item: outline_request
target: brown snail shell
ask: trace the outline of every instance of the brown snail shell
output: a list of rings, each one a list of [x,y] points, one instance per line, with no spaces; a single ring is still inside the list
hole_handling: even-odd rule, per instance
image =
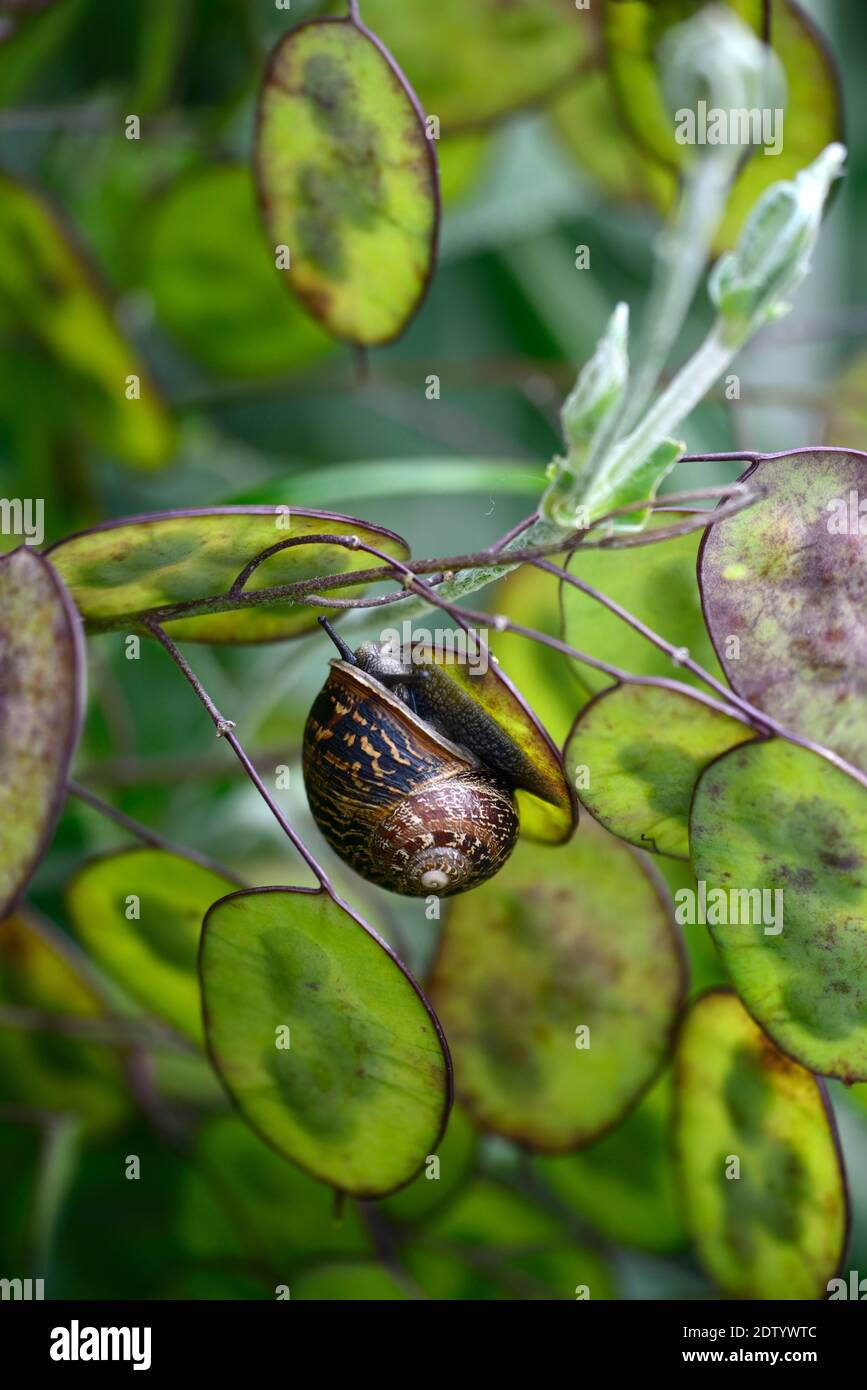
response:
[[[332,849],[366,879],[400,894],[445,896],[477,886],[498,871],[514,848],[520,824],[512,794],[500,777],[465,748],[452,742],[366,671],[343,660],[334,660],[326,683],[313,704],[304,732],[304,776],[311,813]]]

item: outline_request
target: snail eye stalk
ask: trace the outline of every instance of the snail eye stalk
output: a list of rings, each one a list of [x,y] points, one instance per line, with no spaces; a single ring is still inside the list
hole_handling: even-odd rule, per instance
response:
[[[340,637],[326,617],[320,615],[318,622],[334,644],[343,660],[353,665],[359,665],[355,654],[345,641]]]

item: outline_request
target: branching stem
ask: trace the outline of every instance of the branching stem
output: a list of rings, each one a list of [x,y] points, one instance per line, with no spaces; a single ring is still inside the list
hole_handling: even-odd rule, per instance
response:
[[[590,529],[561,533],[541,543],[521,546],[516,543],[539,523],[531,517],[490,547],[474,554],[399,562],[385,552],[363,545],[357,537],[334,533],[289,537],[251,558],[224,594],[162,606],[145,613],[124,613],[90,623],[91,632],[111,631],[138,623],[152,631],[152,624],[162,625],[179,619],[251,608],[274,602],[299,602],[332,589],[367,585],[387,579],[389,569],[412,575],[437,575],[433,582],[452,582],[459,572],[478,571],[470,584],[459,586],[462,592],[470,592],[498,579],[517,566],[536,559],[569,552],[580,544],[584,548],[618,549],[653,544],[710,525],[751,505],[757,497],[740,483],[706,488],[668,495],[662,499],[645,499],[619,507],[596,520]],[[291,547],[315,544],[362,550],[382,558],[380,566],[322,576],[246,592],[244,586],[255,571],[268,557]],[[672,527],[626,535],[606,536],[596,541],[587,537],[615,517],[638,511],[660,511],[715,497],[729,500],[712,512],[694,514]],[[373,601],[361,600],[344,606],[374,606],[397,600],[393,595]]]
[[[867,788],[867,775],[832,751],[788,729],[723,685],[690,658],[617,604],[612,610],[673,658],[674,663],[686,666],[724,697],[726,704],[722,705],[694,687],[667,678],[637,676],[582,652],[563,641],[498,615],[492,619],[490,614],[466,609],[451,603],[418,576],[408,575],[408,581],[422,597],[449,614],[463,627],[469,624],[482,627],[491,622],[497,631],[508,631],[539,643],[603,672],[619,683],[648,685],[671,689],[752,726],[761,737],[778,736],[825,759]],[[585,592],[609,605],[610,601],[587,585]],[[556,576],[571,579],[575,577],[550,566]]]

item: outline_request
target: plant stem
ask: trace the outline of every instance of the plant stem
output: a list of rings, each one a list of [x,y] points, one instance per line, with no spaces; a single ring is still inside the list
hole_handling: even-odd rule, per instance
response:
[[[67,783],[69,792],[106,818],[112,821],[149,846],[193,861],[235,883],[240,887],[248,887],[246,881],[207,856],[188,848],[177,845],[107,802],[75,781],[71,780]]]
[[[716,147],[701,154],[692,168],[687,171],[674,223],[662,233],[657,245],[656,270],[644,314],[643,344],[638,354],[639,365],[631,382],[620,418],[612,420],[612,429],[599,439],[591,455],[591,463],[602,457],[616,430],[624,434],[634,426],[651,397],[662,375],[669,356],[677,341],[706,264],[715,232],[725,207],[729,186],[737,165],[731,147]]]
[[[229,776],[241,775],[242,771],[218,756],[175,756],[167,755],[151,758],[126,755],[108,758],[99,765],[88,765],[81,771],[86,780],[109,787],[124,788],[146,786],[169,786],[194,780],[220,779]],[[250,755],[254,764],[267,766],[286,762],[297,752],[297,748],[285,745],[255,748]],[[189,857],[192,851],[178,850]],[[152,838],[153,834],[148,828],[147,835]]]
[[[589,509],[602,505],[620,480],[631,475],[658,447],[673,435],[677,428],[703,399],[725,369],[735,358],[742,345],[742,338],[733,343],[724,336],[722,323],[718,320],[694,355],[685,363],[633,431],[615,445],[580,500]]]
[[[399,1236],[381,1209],[371,1202],[357,1199],[354,1205],[362,1222],[366,1227],[372,1240],[378,1260],[390,1273],[396,1282],[411,1300],[423,1300],[428,1297],[399,1260]]]
[[[146,1048],[199,1055],[195,1045],[159,1020],[130,1018],[108,1015],[86,1015],[55,1013],[48,1010],[12,1005],[0,1005],[0,1026],[30,1032],[42,1032],[108,1046],[133,1049]]]
[[[667,527],[659,527],[652,533],[637,533],[633,535],[617,537],[617,545],[612,544],[614,538],[605,538],[597,542],[582,542],[580,546],[569,548],[570,556],[577,550],[598,549],[625,549],[649,544],[651,534],[659,542],[689,534],[736,514],[757,500],[754,495],[745,493],[711,512],[707,510],[695,510],[687,519]],[[398,592],[371,598],[349,599],[326,598],[321,593],[296,594],[293,601],[311,606],[347,610],[376,608],[407,600],[410,596],[409,592]],[[527,553],[510,566],[494,567],[485,572],[484,584],[494,582],[524,563],[536,564],[540,561]],[[450,586],[437,575],[434,580],[443,596],[451,594]],[[670,508],[658,504],[652,509],[660,515]],[[424,571],[420,565],[408,571],[417,577]],[[543,555],[551,553],[551,547],[544,547],[537,553]],[[557,547],[558,552],[565,550],[562,544]],[[672,511],[680,510],[675,506],[671,506]],[[476,588],[482,587],[481,579]]]
[[[71,1185],[81,1148],[82,1124],[80,1117],[62,1114],[43,1127],[37,1177],[33,1201],[33,1214],[30,1240],[29,1263],[33,1277],[49,1280],[51,1255],[58,1219]]]
[[[656,685],[679,690],[707,706],[729,713],[715,701],[683,683],[662,678],[636,676],[620,668],[582,652],[565,642],[514,622],[499,614],[492,619],[490,614],[460,608],[443,597],[441,593],[412,572],[400,561],[393,561],[395,568],[403,571],[407,585],[427,602],[446,612],[465,627],[467,622],[483,627],[492,621],[496,631],[509,631],[540,643],[604,672],[620,683]],[[745,722],[754,722],[747,714],[734,713]],[[549,565],[555,575],[562,576],[567,573]],[[732,693],[726,687],[718,687],[727,698]],[[678,650],[665,644],[667,650],[676,657]],[[373,553],[378,553],[374,547],[364,545],[360,547]],[[746,706],[752,714],[761,717],[751,706]],[[650,637],[652,632],[648,627],[643,634]],[[626,618],[626,610],[620,610],[620,615]]]
[[[595,601],[600,603],[650,642],[669,656],[675,666],[683,667],[720,695],[728,703],[735,704],[754,723],[755,708],[737,695],[734,691],[703,668],[683,649],[677,648],[621,605],[587,583],[573,575],[565,568],[561,568],[541,559],[533,563],[537,567],[574,587]],[[765,724],[766,730],[771,731],[771,724]],[[760,717],[764,724],[764,716],[759,712]]]
[[[189,683],[214,724],[219,738],[223,738],[232,749],[249,779],[300,856],[313,873],[321,888],[340,906],[345,906],[333,888],[327,875],[313,855],[306,847],[271,794],[234,733],[234,723],[224,718],[179,650],[157,622],[145,619],[145,626],[161,644]]]
[[[406,574],[442,574],[444,590],[451,598],[472,592],[500,578],[522,563],[568,551],[579,544],[587,548],[617,549],[652,544],[712,523],[752,504],[756,497],[735,483],[722,488],[706,488],[655,499],[645,499],[618,507],[598,518],[588,530],[563,531],[538,518],[529,519],[483,551],[474,554],[400,563],[384,552],[363,545],[357,537],[327,533],[285,539],[254,557],[243,569],[227,593],[163,606],[146,613],[126,612],[87,624],[91,633],[112,631],[138,624],[151,631],[151,624],[162,624],[184,618],[251,608],[274,602],[294,602],[329,589],[366,585],[386,580],[395,568]],[[343,572],[247,592],[240,588],[268,556],[289,547],[315,544],[362,550],[380,557],[383,563],[370,569]],[[716,497],[731,498],[731,511],[720,509],[666,531],[643,532],[627,536],[606,536],[597,542],[586,537],[615,517],[639,510],[662,510],[691,501]]]
[[[671,234],[663,234],[660,243],[661,276],[652,287],[646,310],[647,329],[642,359],[629,393],[621,428],[630,430],[641,415],[661,377],[666,362],[677,341],[706,264],[740,152],[733,158],[731,148],[719,147],[698,160],[694,173],[687,175],[677,224]]]
[[[753,724],[753,720],[744,713],[731,709],[691,686],[671,678],[637,675],[578,649],[562,640],[498,615],[493,624],[497,632],[509,632],[536,642],[603,673],[619,684],[646,685],[667,689],[683,694],[699,703],[747,723]],[[491,621],[491,615],[481,611],[471,610],[442,601],[431,592],[431,602],[442,608],[455,618],[482,627]],[[763,724],[758,732],[766,732]]]
[[[622,448],[614,451],[617,462],[622,467],[624,457],[633,462],[636,458],[645,457],[661,442],[670,435],[701,401],[736,355],[741,344],[734,345],[724,338],[721,325],[716,322],[694,355],[672,379],[636,429],[623,441]]]
[[[539,517],[513,541],[490,549],[481,556],[438,561],[443,570],[459,570],[455,577],[440,586],[441,594],[450,599],[463,597],[503,578],[521,564],[576,549],[626,549],[656,543],[714,523],[751,505],[758,498],[737,483],[724,488],[698,490],[691,493],[673,494],[661,499],[648,499],[619,507],[596,519],[587,531],[566,531]],[[731,498],[730,502],[699,518],[667,528],[624,535],[606,536],[596,542],[588,538],[592,531],[603,526],[613,518],[638,510],[656,511],[676,506],[680,503],[713,496]],[[428,572],[428,565],[410,562],[410,567],[415,574]],[[510,563],[494,563],[499,556],[508,557]]]
[[[720,683],[690,658],[682,659],[679,650],[618,606],[613,610],[673,658],[675,664],[688,665],[691,670],[725,697],[725,707],[692,686],[662,677],[637,676],[582,652],[563,641],[499,615],[492,619],[490,614],[466,609],[450,603],[423,580],[413,577],[414,587],[434,605],[446,611],[461,624],[467,623],[482,627],[491,622],[497,631],[507,631],[537,642],[603,672],[622,684],[647,685],[670,689],[753,726],[759,735],[780,737],[825,759],[867,788],[867,775],[831,750],[788,729]],[[611,602],[587,586],[588,597],[597,597],[607,604]],[[562,577],[574,578],[562,570]]]
[[[450,580],[438,569],[433,580],[443,597],[452,597],[476,590],[503,577],[525,563],[535,563],[536,559],[554,553],[574,553],[575,549],[622,549],[642,546],[681,536],[716,523],[752,505],[758,499],[754,493],[738,484],[691,493],[675,494],[657,501],[640,502],[618,510],[622,511],[648,508],[655,512],[676,511],[682,501],[716,496],[730,499],[714,510],[695,510],[688,518],[670,526],[626,536],[605,537],[597,542],[585,540],[579,533],[571,533],[578,538],[573,545],[559,541],[515,553],[514,564],[494,565],[469,573],[472,581],[468,589],[461,587],[460,576]],[[295,594],[292,602],[343,610],[376,608],[408,600],[409,592],[398,592],[371,598],[349,599],[327,599],[319,591],[321,587],[337,587],[337,577],[303,582],[310,592]],[[435,562],[409,562],[404,566],[392,565],[411,576],[424,573],[435,564],[439,567],[455,562],[440,560]],[[361,582],[360,575],[383,578],[380,570],[349,572],[353,582]],[[499,550],[492,549],[486,553],[492,561],[499,554],[510,553],[505,545]],[[411,607],[407,616],[413,616],[416,610]]]

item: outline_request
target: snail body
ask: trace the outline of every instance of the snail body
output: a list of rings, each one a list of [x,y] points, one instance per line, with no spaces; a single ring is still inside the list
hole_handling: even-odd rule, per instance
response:
[[[309,714],[303,737],[303,771],[309,803],[314,819],[333,850],[367,880],[401,894],[447,896],[479,885],[499,870],[513,851],[520,823],[508,774],[486,760],[494,756],[506,737],[480,707],[466,708],[459,694],[449,696],[450,679],[432,668],[410,669],[372,644],[364,644],[355,654],[339,643],[344,658],[330,662],[330,673]]]

